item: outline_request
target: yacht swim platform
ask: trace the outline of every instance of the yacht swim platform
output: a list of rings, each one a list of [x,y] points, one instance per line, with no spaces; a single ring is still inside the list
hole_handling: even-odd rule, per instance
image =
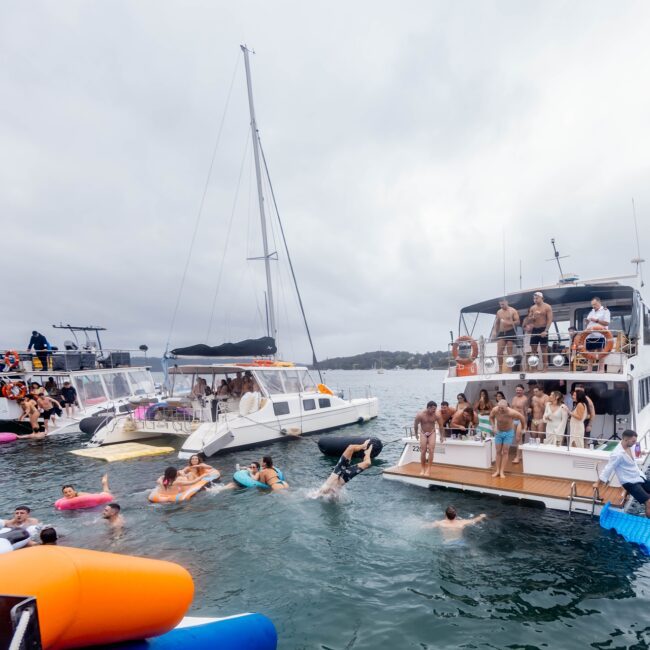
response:
[[[593,481],[568,479],[527,474],[522,471],[521,464],[511,465],[504,478],[496,478],[492,476],[493,468],[476,468],[445,464],[433,464],[430,473],[422,476],[420,462],[411,462],[406,464],[391,467],[383,471],[384,478],[426,487],[441,487],[530,501],[538,501],[551,508],[589,514],[598,514],[608,500],[616,507],[622,507],[624,500],[622,487],[605,486],[600,489],[598,498],[594,500]]]

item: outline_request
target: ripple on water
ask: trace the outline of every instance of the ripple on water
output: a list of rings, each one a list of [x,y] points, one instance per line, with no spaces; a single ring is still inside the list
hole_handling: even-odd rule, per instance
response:
[[[430,491],[383,480],[374,467],[351,482],[341,500],[329,502],[310,498],[336,462],[321,455],[312,437],[213,459],[228,481],[235,466],[271,452],[293,487],[288,493],[266,494],[254,490],[212,491],[179,506],[150,505],[145,497],[167,464],[180,464],[174,455],[107,464],[66,453],[80,444],[69,436],[42,443],[0,446],[0,507],[7,513],[19,502],[29,502],[38,517],[56,526],[69,544],[178,561],[189,569],[196,580],[193,614],[226,615],[255,610],[271,616],[279,631],[282,649],[433,648],[646,648],[650,643],[647,613],[650,597],[650,563],[636,550],[586,517],[510,505],[469,494]],[[382,375],[367,372],[329,373],[325,381],[344,387],[372,382],[381,400],[381,418],[334,435],[377,435],[385,441],[395,440],[427,399],[441,399],[440,373],[424,371],[388,371]],[[51,507],[63,483],[73,482],[82,490],[98,490],[101,475],[107,468],[117,500],[122,504],[128,524],[122,536],[110,534],[96,512],[57,512]],[[423,528],[422,523],[441,517],[447,504],[454,503],[462,517],[487,512],[489,520],[467,531],[463,544],[445,544],[435,530]],[[380,459],[387,465],[397,461],[402,446],[395,443],[386,446]]]

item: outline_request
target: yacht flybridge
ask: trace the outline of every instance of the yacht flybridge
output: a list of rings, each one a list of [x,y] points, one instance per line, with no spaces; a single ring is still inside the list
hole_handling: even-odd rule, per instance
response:
[[[482,301],[461,309],[458,336],[451,347],[449,371],[443,385],[443,398],[453,406],[459,393],[464,393],[469,403],[475,405],[482,389],[486,389],[493,405],[498,390],[511,405],[517,385],[522,385],[527,395],[535,386],[547,394],[559,390],[565,403],[571,407],[571,393],[578,385],[583,387],[595,410],[590,431],[584,435],[584,448],[571,444],[568,428],[552,441],[532,429],[530,414],[524,427],[520,463],[507,465],[505,478],[492,477],[495,454],[494,436],[484,427],[469,428],[467,432],[448,433],[436,445],[432,470],[421,476],[419,442],[408,428],[398,465],[384,472],[384,478],[426,487],[437,486],[540,502],[552,508],[598,514],[608,500],[615,505],[623,505],[623,491],[615,478],[601,491],[593,488],[599,469],[603,467],[625,429],[634,429],[639,435],[637,453],[639,466],[646,469],[650,455],[650,313],[641,296],[639,275],[582,282],[565,278],[556,285],[515,292],[506,296],[509,306],[517,310],[522,324],[532,304],[534,292],[541,292],[545,303],[552,307],[546,358],[541,358],[538,346],[531,347],[531,333],[518,325],[511,335],[513,346],[500,354],[493,326],[501,297]],[[588,316],[596,296],[611,313],[609,328],[589,328]]]

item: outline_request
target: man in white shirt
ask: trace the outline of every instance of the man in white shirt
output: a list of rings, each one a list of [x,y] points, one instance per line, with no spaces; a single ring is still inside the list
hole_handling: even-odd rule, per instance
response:
[[[637,433],[632,430],[623,431],[621,442],[611,454],[609,461],[599,476],[599,480],[593,484],[593,488],[600,488],[601,484],[609,481],[614,472],[623,488],[640,503],[644,505],[646,517],[650,517],[650,482],[638,466],[632,452],[637,440]]]
[[[599,297],[594,297],[591,301],[592,311],[587,315],[585,330],[597,329],[609,329],[609,325],[611,321],[610,311],[602,305]],[[604,372],[605,368],[605,355],[600,355],[598,361],[598,372]],[[589,360],[587,371],[592,371],[592,365]],[[602,339],[604,344],[604,338],[601,334],[598,338]]]

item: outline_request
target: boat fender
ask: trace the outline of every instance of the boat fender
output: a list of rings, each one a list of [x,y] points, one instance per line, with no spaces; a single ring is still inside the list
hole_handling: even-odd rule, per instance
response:
[[[340,457],[349,445],[363,444],[369,438],[365,437],[357,437],[347,436],[343,437],[331,436],[323,436],[318,441],[318,446],[321,452],[327,456]],[[371,459],[377,457],[383,449],[383,443],[377,438],[371,436],[370,441],[372,445]],[[362,457],[364,452],[356,452],[353,457],[358,458]]]
[[[70,510],[91,508],[114,501],[114,497],[110,493],[104,492],[99,493],[85,494],[70,498],[63,497],[57,500],[54,505],[59,510]]]

